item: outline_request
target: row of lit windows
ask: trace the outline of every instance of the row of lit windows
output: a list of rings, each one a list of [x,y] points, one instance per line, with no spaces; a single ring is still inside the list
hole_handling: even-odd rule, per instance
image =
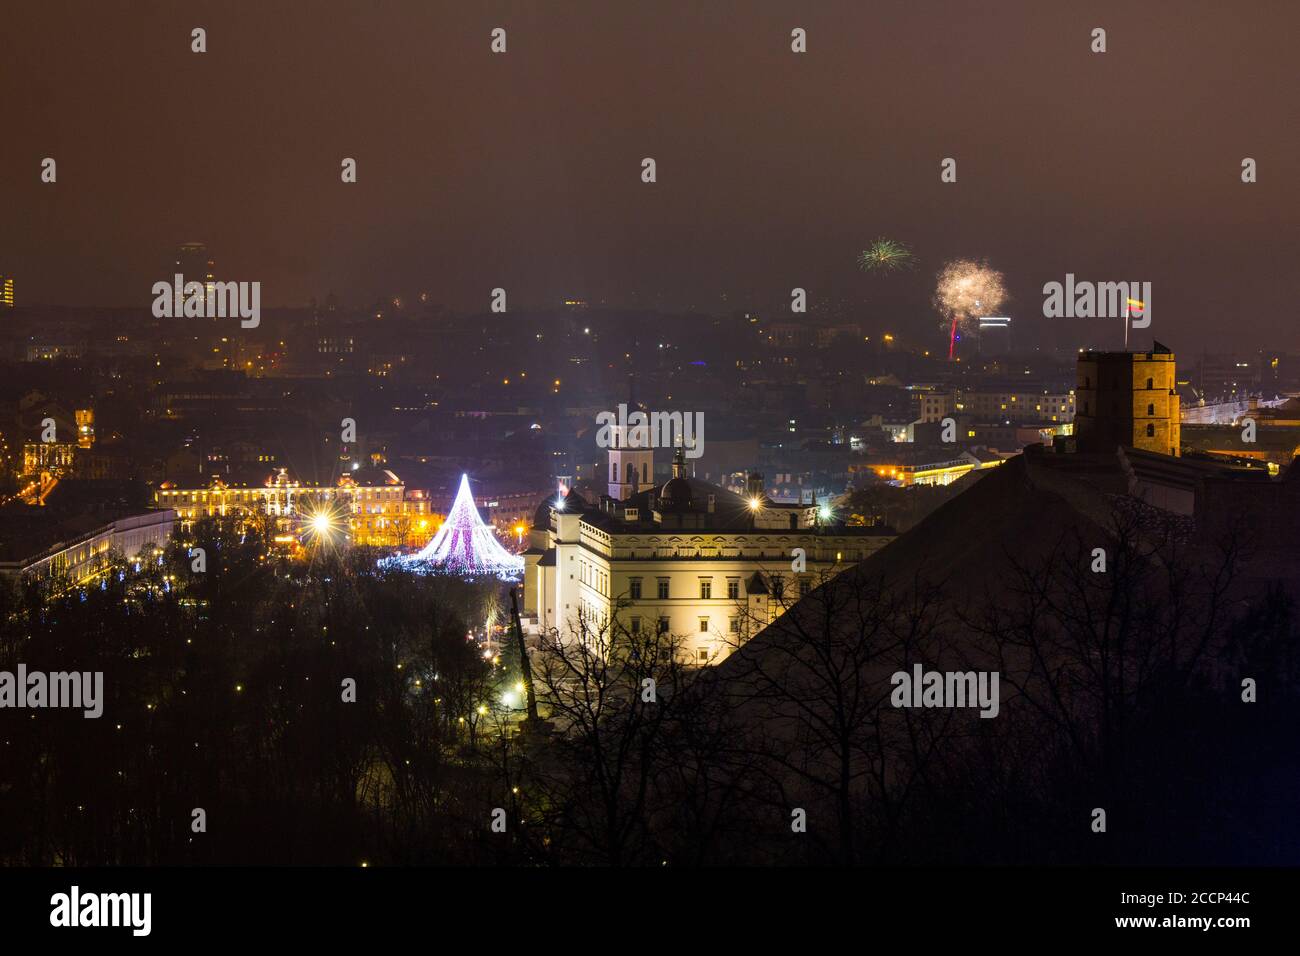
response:
[[[279,488],[247,489],[233,488],[204,490],[160,490],[159,496],[186,498],[191,501],[206,500],[210,494],[213,498],[228,498],[245,499],[279,497],[283,495],[318,497],[326,499],[350,497],[370,501],[399,501],[404,499],[404,488],[382,489],[361,487],[352,489],[318,488],[308,487],[289,490]]]
[[[658,616],[656,632],[661,634],[669,632],[670,620],[668,616]],[[633,615],[630,619],[630,631],[633,635],[642,633],[642,617]],[[739,617],[733,616],[728,618],[729,625],[728,629],[731,634],[739,633]],[[699,619],[699,633],[708,633],[710,629],[709,624],[710,618],[702,615]]]
[[[670,577],[658,577],[656,581],[656,599],[662,600],[671,599]],[[698,595],[701,600],[713,600],[713,578],[700,578],[698,584]],[[629,598],[633,600],[643,599],[643,578],[629,578]],[[741,598],[739,578],[727,578],[726,597],[730,600],[737,600]],[[773,596],[780,600],[784,595],[785,580],[781,575],[772,575],[771,586]],[[805,577],[794,577],[801,596],[810,588],[810,579]]]

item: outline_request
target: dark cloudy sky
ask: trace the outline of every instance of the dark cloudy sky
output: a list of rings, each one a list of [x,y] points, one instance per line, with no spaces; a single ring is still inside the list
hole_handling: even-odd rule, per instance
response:
[[[360,0],[356,2],[8,0],[0,40],[0,273],[13,274],[22,303],[147,305],[171,247],[188,240],[206,241],[224,278],[262,281],[264,303],[297,304],[331,289],[352,303],[425,288],[454,309],[484,309],[493,286],[507,287],[512,305],[550,302],[571,294],[623,305],[658,294],[668,306],[713,307],[779,297],[798,284],[818,296],[857,296],[898,326],[941,335],[927,299],[936,269],[950,256],[986,257],[1006,274],[1013,299],[1005,311],[1041,328],[1041,285],[1070,271],[1085,279],[1153,281],[1153,333],[1179,344],[1289,347],[1298,352],[1300,219],[1300,4],[1293,1],[1067,0],[722,2]],[[855,271],[855,253],[878,234],[911,243],[921,263],[913,275],[882,280]],[[359,184],[339,182],[342,157],[359,160]],[[42,157],[57,158],[58,184],[38,182]],[[190,53],[191,27],[207,28],[209,53]],[[490,53],[489,31],[507,28],[508,54]],[[808,30],[808,54],[790,53],[790,29]],[[940,183],[940,160],[958,159],[958,184]],[[1239,182],[1244,156],[1259,161],[1259,183]],[[657,159],[659,183],[640,183],[640,160]],[[1108,30],[1108,53],[1089,51],[1094,26]]]

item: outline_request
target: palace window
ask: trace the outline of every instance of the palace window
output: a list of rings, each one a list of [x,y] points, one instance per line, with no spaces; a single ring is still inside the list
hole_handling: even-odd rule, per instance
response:
[[[633,599],[640,599],[642,596],[642,580],[639,578],[632,578],[629,582],[629,596]]]
[[[739,580],[733,579],[727,581],[727,598],[734,600],[739,598]]]
[[[700,599],[711,599],[712,593],[712,584],[711,580],[700,580]]]
[[[669,599],[669,578],[659,578],[657,581],[657,597],[660,599]]]

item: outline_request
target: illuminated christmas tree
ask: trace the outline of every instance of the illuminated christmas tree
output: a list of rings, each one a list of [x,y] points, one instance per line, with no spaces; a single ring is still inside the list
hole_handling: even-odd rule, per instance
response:
[[[380,566],[397,566],[423,573],[451,573],[466,577],[493,575],[505,579],[516,578],[524,571],[523,557],[509,553],[499,542],[492,527],[483,522],[474,503],[467,475],[463,476],[454,502],[443,524],[433,539],[419,553],[380,560]]]

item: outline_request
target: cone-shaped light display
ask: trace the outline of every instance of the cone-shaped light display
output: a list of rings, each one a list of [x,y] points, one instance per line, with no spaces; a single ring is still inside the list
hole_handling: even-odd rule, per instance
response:
[[[419,553],[380,560],[381,566],[398,566],[427,573],[451,573],[467,577],[490,575],[511,579],[523,573],[524,558],[510,553],[499,543],[492,528],[483,522],[474,503],[467,475],[463,476],[454,502],[443,524],[433,539]]]

